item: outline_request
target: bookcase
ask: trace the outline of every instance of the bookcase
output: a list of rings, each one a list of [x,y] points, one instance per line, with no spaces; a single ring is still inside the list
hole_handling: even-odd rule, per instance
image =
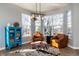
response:
[[[21,27],[11,27],[7,26],[6,28],[5,26],[5,45],[6,49],[10,49],[14,47],[19,46],[21,47],[22,45],[22,40]]]

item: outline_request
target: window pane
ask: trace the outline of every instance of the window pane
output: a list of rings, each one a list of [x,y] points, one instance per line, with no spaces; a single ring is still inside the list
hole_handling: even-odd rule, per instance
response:
[[[70,38],[71,38],[72,30],[71,29],[72,25],[71,18],[71,11],[68,11],[67,16],[67,30],[69,37]]]
[[[31,23],[30,16],[25,14],[22,14],[22,26],[23,36],[31,36]]]
[[[62,14],[57,14],[53,16],[53,24],[54,30],[57,34],[57,32],[62,32],[63,34],[63,14],[61,13]]]
[[[45,25],[44,29],[44,33],[49,33],[50,31],[52,36],[54,32],[55,33],[59,32],[63,33],[63,14],[61,13],[59,14],[52,15],[48,16],[45,16],[44,23],[44,27]]]
[[[36,21],[35,22],[35,31],[39,31],[40,33],[41,29],[41,20],[40,16],[38,16]]]
[[[44,35],[51,35],[51,31],[52,21],[52,16],[45,16],[43,21],[44,21],[43,25],[44,23]]]

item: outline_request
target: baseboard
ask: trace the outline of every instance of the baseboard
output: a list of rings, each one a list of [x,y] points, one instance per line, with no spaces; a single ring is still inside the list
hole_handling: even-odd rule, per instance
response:
[[[5,49],[5,47],[1,48],[0,47],[0,51]]]
[[[0,47],[0,51],[5,49],[5,47],[1,48]],[[25,42],[21,44],[26,44],[26,42]]]
[[[70,45],[67,46],[73,49],[79,49],[79,47],[74,47]]]

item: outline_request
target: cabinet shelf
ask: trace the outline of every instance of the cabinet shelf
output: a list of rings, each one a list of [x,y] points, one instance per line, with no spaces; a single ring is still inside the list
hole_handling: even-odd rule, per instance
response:
[[[18,28],[14,27],[5,27],[5,44],[6,48],[12,49],[10,48],[17,46],[17,44],[20,45],[21,48],[22,44],[22,38],[21,31],[21,27]]]

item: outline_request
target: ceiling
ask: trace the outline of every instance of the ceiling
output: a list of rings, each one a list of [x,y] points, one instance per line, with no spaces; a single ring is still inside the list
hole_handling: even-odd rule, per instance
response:
[[[44,14],[49,12],[55,10],[62,8],[68,5],[69,4],[63,3],[37,3],[37,8],[36,7],[36,3],[14,3],[14,5],[18,6],[27,10],[33,13],[36,13],[36,8],[37,10],[37,12],[38,14],[41,9],[41,12],[43,14]],[[41,4],[41,8],[40,7]]]

